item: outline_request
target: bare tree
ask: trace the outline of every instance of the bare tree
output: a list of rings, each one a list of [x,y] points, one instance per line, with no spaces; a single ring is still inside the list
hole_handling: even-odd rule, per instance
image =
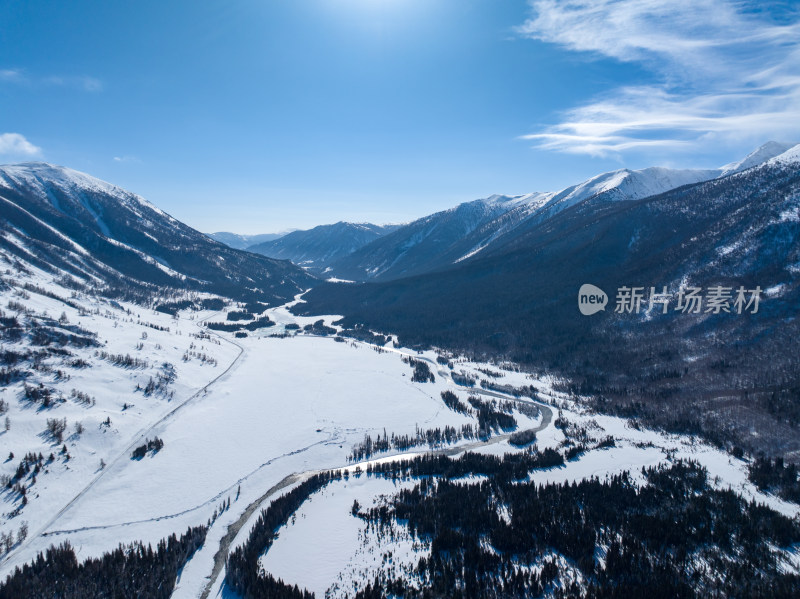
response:
[[[60,443],[63,439],[63,434],[67,427],[67,423],[66,418],[61,419],[53,418],[47,418],[47,429],[50,434]]]

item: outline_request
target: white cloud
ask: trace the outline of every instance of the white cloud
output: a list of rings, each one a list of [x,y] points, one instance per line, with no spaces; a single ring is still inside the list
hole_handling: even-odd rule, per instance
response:
[[[13,82],[22,80],[22,74],[20,71],[13,69],[0,69],[0,80],[5,81],[9,81]]]
[[[605,155],[647,148],[673,149],[699,142],[738,139],[759,139],[800,135],[800,13],[784,11],[781,15],[763,3],[749,7],[743,2],[728,0],[674,0],[668,3],[660,0],[532,0],[533,16],[517,29],[522,35],[594,57],[639,63],[656,75],[659,83],[620,87],[586,104],[566,111],[561,122],[524,137],[536,142],[539,147],[565,152]]]
[[[103,84],[101,80],[87,75],[71,76],[56,75],[43,77],[29,75],[22,70],[16,69],[0,69],[0,81],[4,82],[37,87],[65,87],[82,90],[88,92],[98,92],[103,90]]]
[[[16,133],[4,133],[0,135],[0,154],[23,156],[36,156],[41,153],[41,149],[28,141],[23,135]]]
[[[125,155],[123,156],[114,156],[112,161],[119,163],[141,163],[140,159],[134,156]]]
[[[102,82],[96,78],[88,76],[53,76],[42,79],[42,82],[47,85],[69,87],[80,89],[89,92],[97,92],[102,91],[103,87]]]

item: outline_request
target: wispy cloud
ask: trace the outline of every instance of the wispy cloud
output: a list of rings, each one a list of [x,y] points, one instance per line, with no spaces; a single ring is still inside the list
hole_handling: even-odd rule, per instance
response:
[[[123,156],[114,156],[112,161],[119,163],[141,163],[140,159],[134,156],[125,155]]]
[[[44,85],[52,86],[69,87],[83,90],[89,92],[98,92],[103,90],[103,84],[99,79],[88,76],[52,76],[41,79]]]
[[[22,74],[20,71],[13,69],[0,69],[0,81],[7,81],[14,82],[22,80]]]
[[[704,141],[800,136],[800,13],[781,4],[752,4],[731,0],[674,0],[668,3],[660,0],[531,0],[532,17],[517,29],[522,35],[594,57],[639,63],[657,75],[658,84],[630,85],[611,90],[603,97],[564,112],[562,121],[525,137],[543,148],[566,152],[605,155],[649,148],[674,149]]]
[[[41,149],[28,141],[23,135],[16,133],[2,133],[0,136],[0,155],[7,155],[32,157],[41,154]]]
[[[0,82],[39,87],[62,87],[76,89],[88,92],[98,92],[103,90],[103,82],[95,77],[84,75],[65,75],[33,76],[20,69],[0,69]]]

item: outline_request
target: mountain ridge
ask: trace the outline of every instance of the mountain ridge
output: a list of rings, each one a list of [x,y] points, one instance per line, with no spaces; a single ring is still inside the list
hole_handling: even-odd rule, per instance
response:
[[[210,233],[206,233],[207,236],[217,241],[235,249],[246,250],[249,246],[277,239],[295,230],[293,228],[285,231],[277,233],[251,234],[253,235],[240,234],[224,231]]]
[[[45,163],[23,163],[0,167],[0,244],[19,259],[43,266],[62,270],[90,285],[100,286],[121,293],[128,291],[146,295],[159,287],[207,292],[245,298],[261,293],[272,301],[287,300],[316,283],[312,277],[288,262],[278,261],[232,249],[187,226],[138,195],[81,172]]]
[[[370,223],[353,223],[341,221],[328,225],[321,225],[308,230],[293,231],[277,239],[249,246],[246,250],[276,259],[287,259],[317,274],[325,274],[329,266],[341,257],[351,254],[371,242],[395,230],[398,225],[377,225]]]
[[[768,141],[739,161],[717,169],[670,169],[662,167],[651,167],[635,170],[625,168],[600,174],[556,192],[537,192],[516,196],[495,195],[465,203],[418,219],[340,259],[331,265],[331,271],[336,277],[349,280],[390,280],[443,270],[481,254],[514,243],[515,235],[522,235],[563,210],[582,203],[637,200],[681,187],[726,176],[772,159],[793,145]]]

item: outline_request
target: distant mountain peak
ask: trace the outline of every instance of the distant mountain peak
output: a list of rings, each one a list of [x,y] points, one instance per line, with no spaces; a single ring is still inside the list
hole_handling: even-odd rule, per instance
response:
[[[728,164],[721,168],[721,176],[732,174],[757,166],[785,153],[792,148],[796,146],[796,143],[768,141],[739,161]]]
[[[27,162],[0,166],[0,172],[18,180],[30,181],[35,180],[40,182],[44,180],[56,184],[93,188],[105,191],[125,191],[117,186],[82,172],[66,167],[43,162]]]
[[[159,215],[172,219],[172,217],[142,197],[118,186],[95,177],[86,173],[62,166],[43,162],[26,162],[8,165],[0,165],[0,187],[7,187],[22,186],[40,190],[47,193],[46,186],[57,186],[65,191],[74,190],[79,190],[107,194],[129,205],[135,203],[154,211]]]
[[[248,246],[246,250],[276,259],[289,260],[313,272],[320,274],[326,273],[329,265],[336,260],[357,250],[372,241],[396,229],[396,226],[340,221],[332,224],[320,225],[310,229],[294,231],[277,239]]]
[[[21,260],[48,271],[68,273],[94,286],[105,287],[111,293],[132,294],[140,299],[165,288],[188,291],[201,291],[239,298],[259,297],[271,301],[283,301],[314,284],[314,280],[296,266],[225,247],[168,215],[139,196],[114,185],[73,169],[38,162],[0,166],[0,248]]]
[[[768,162],[768,164],[772,164],[781,163],[785,164],[792,163],[796,163],[800,162],[800,143],[792,146],[784,152],[772,158]]]

